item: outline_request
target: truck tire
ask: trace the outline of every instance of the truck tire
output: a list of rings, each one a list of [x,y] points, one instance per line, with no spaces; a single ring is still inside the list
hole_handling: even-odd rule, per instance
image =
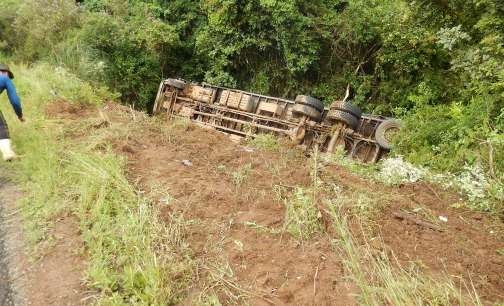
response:
[[[349,101],[335,101],[335,102],[331,104],[330,108],[342,111],[349,113],[353,115],[358,119],[360,119],[362,114],[362,113],[361,109],[354,105]]]
[[[304,115],[317,122],[319,122],[322,116],[321,112],[311,106],[302,104],[295,104],[292,109],[292,112],[295,113],[299,114]]]
[[[395,134],[401,129],[401,121],[394,119],[388,119],[379,124],[375,132],[375,139],[378,144],[384,149],[390,150],[392,147],[392,139]]]
[[[332,120],[340,121],[344,123],[353,130],[357,129],[357,128],[359,124],[359,119],[357,118],[352,114],[345,111],[343,111],[335,109],[331,109],[327,114],[327,118],[328,118]]]
[[[165,80],[165,84],[169,85],[170,86],[175,87],[175,88],[183,90],[185,88],[186,84],[184,81],[176,79],[168,78],[170,79]]]
[[[295,99],[296,104],[300,104],[310,106],[314,108],[320,112],[321,114],[324,110],[324,106],[323,103],[319,100],[310,96],[302,95],[298,95]]]

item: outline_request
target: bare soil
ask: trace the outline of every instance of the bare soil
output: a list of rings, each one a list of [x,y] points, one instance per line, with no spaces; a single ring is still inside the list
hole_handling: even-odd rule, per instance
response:
[[[31,285],[27,291],[27,295],[30,305],[86,305],[93,301],[89,297],[90,292],[86,289],[85,282],[86,260],[82,253],[84,249],[77,220],[71,216],[61,216],[55,223],[55,225],[50,234],[54,240],[50,245],[46,247],[42,257],[40,258],[31,266],[29,276]]]
[[[109,103],[104,110],[113,125],[129,129],[127,135],[110,139],[115,149],[128,159],[129,178],[152,196],[160,205],[163,216],[168,223],[173,213],[183,214],[186,220],[193,220],[186,237],[197,259],[216,259],[221,265],[228,262],[234,273],[231,278],[248,300],[253,305],[281,304],[312,305],[355,305],[357,289],[348,278],[339,255],[330,244],[330,237],[321,234],[306,242],[299,242],[282,231],[284,223],[284,204],[277,196],[277,185],[288,189],[297,186],[311,186],[309,160],[296,148],[284,148],[278,152],[252,151],[216,131],[198,128],[190,124],[181,124],[166,132],[148,121],[133,125],[134,117],[129,109]],[[404,264],[416,264],[433,276],[446,272],[453,277],[474,285],[484,303],[489,304],[504,301],[504,256],[498,252],[504,248],[504,227],[501,221],[491,216],[451,206],[461,202],[457,194],[423,183],[410,184],[394,188],[375,183],[357,176],[338,166],[325,166],[320,174],[324,181],[333,181],[342,187],[344,191],[361,192],[377,196],[380,209],[370,221],[387,248]],[[398,211],[411,213],[440,227],[439,231],[393,216]],[[223,301],[233,298],[221,290],[219,298]],[[212,267],[202,266],[201,273],[210,273]],[[167,192],[174,199],[168,201],[165,193],[159,190]],[[447,222],[439,221],[439,216],[447,217]]]

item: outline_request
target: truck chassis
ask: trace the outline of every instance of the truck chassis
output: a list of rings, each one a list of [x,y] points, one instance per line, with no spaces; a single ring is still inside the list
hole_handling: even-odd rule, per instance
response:
[[[294,142],[307,150],[317,146],[320,151],[332,153],[339,146],[343,147],[350,157],[368,163],[376,162],[391,149],[390,138],[400,127],[400,123],[395,119],[378,116],[362,114],[360,110],[347,101],[348,95],[341,101],[335,101],[331,106],[326,107],[317,99],[307,96],[297,96],[294,101],[286,99],[262,95],[254,93],[207,84],[190,83],[179,79],[166,79],[161,82],[153,108],[153,114],[166,112],[170,118],[174,116],[187,118],[199,125],[216,129],[225,133],[237,135],[243,137],[254,137],[259,134],[266,133],[288,137]]]

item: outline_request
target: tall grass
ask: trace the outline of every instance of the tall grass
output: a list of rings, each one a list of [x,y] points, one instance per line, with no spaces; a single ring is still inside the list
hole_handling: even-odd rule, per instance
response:
[[[47,241],[54,218],[62,214],[74,215],[79,221],[89,261],[87,276],[88,285],[98,291],[96,303],[104,305],[163,305],[176,303],[182,298],[191,276],[192,262],[182,243],[184,227],[183,218],[174,217],[169,225],[160,221],[155,206],[126,180],[124,161],[107,148],[106,142],[100,146],[101,150],[94,150],[97,146],[88,144],[96,141],[91,138],[74,139],[65,137],[65,128],[56,121],[44,119],[44,106],[54,99],[63,99],[82,104],[97,104],[114,96],[107,93],[106,89],[96,89],[63,70],[42,64],[34,66],[11,65],[16,75],[15,81],[22,99],[27,122],[23,124],[16,122],[12,112],[5,111],[10,125],[15,148],[22,158],[7,166],[15,175],[17,182],[24,188],[25,196],[21,204],[27,234],[33,244]],[[179,238],[175,240],[170,238],[175,232]],[[6,109],[4,97],[2,99],[2,109]]]
[[[46,230],[51,219],[60,214],[65,213],[69,206],[65,197],[60,197],[58,193],[64,193],[67,178],[63,173],[61,156],[67,144],[63,139],[62,128],[53,122],[46,120],[44,116],[44,107],[51,101],[58,99],[66,99],[82,104],[96,104],[113,97],[105,88],[96,89],[61,68],[55,68],[43,63],[31,67],[21,64],[17,65],[13,64],[10,65],[15,74],[14,82],[22,101],[25,123],[20,123],[15,116],[5,95],[0,95],[0,107],[8,121],[14,146],[21,159],[13,164],[12,168],[17,174],[17,178],[27,192],[23,200],[27,231],[26,236],[31,243],[46,239]],[[0,57],[0,62],[7,62],[7,58]]]
[[[73,178],[71,194],[77,197],[76,213],[80,220],[84,239],[89,249],[90,260],[89,277],[92,287],[100,289],[103,294],[102,301],[106,304],[132,304],[159,305],[176,302],[190,277],[191,262],[178,252],[175,245],[168,239],[169,230],[158,218],[158,213],[154,206],[131,186],[124,176],[124,163],[113,153],[86,153],[71,152],[67,155],[66,170],[69,177]]]

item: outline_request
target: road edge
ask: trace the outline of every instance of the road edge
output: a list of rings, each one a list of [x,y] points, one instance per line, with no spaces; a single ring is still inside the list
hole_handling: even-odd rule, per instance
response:
[[[26,293],[28,284],[27,273],[30,266],[25,251],[26,250],[22,224],[22,218],[19,213],[19,209],[17,203],[22,196],[21,190],[9,180],[4,177],[0,177],[0,202],[2,206],[0,210],[0,227],[2,228],[4,236],[4,250],[6,254],[4,258],[10,280],[11,298],[14,305],[26,305],[28,301]]]

